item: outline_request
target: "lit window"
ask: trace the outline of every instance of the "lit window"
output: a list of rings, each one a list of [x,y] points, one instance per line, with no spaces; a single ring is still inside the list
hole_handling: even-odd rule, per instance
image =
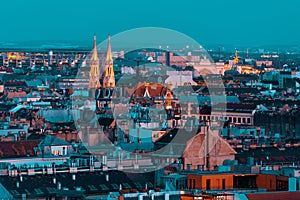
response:
[[[116,184],[111,184],[111,186],[112,186],[114,190],[118,190],[119,188],[120,187]]]
[[[42,189],[36,188],[34,189],[36,194],[43,194],[43,191],[40,190]]]
[[[88,185],[89,189],[92,191],[97,191],[97,188],[93,185]]]

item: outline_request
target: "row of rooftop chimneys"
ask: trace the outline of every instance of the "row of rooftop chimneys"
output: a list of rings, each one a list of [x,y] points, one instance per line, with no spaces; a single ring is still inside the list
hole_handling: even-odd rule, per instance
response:
[[[53,184],[57,185],[57,189],[60,190],[62,189],[61,184],[61,182],[57,182],[57,180],[55,176],[54,176],[52,180],[53,182]],[[19,179],[16,183],[16,187],[19,188],[20,188],[20,182],[23,182],[23,176],[19,176]],[[105,174],[105,179],[108,183],[110,179],[109,178],[109,174]],[[76,174],[72,174],[72,180],[75,181],[76,181]]]

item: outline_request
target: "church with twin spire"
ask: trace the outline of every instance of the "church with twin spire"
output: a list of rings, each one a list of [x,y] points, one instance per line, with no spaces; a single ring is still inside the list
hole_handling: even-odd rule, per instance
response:
[[[112,95],[115,88],[115,79],[114,70],[113,57],[111,47],[110,35],[108,35],[107,44],[107,50],[103,62],[100,62],[98,55],[96,39],[96,36],[94,36],[94,45],[92,53],[90,65],[89,80],[89,96],[95,98],[96,102],[96,112],[99,124],[104,126],[108,126],[113,121],[112,104]],[[102,73],[100,71],[100,63],[103,63],[104,69]]]
[[[113,58],[111,48],[110,35],[108,35],[108,41],[106,54],[104,64],[104,69],[103,76],[101,76],[100,69],[100,64],[98,55],[96,39],[96,35],[94,35],[94,44],[91,59],[90,65],[89,80],[89,90],[91,91],[95,91],[100,88],[112,89],[115,88],[115,80],[113,62]],[[102,80],[102,85],[101,83]]]

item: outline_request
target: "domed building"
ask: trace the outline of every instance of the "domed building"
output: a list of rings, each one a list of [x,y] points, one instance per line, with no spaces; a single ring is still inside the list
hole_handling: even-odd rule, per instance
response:
[[[225,160],[234,160],[236,152],[225,140],[218,136],[217,132],[206,127],[202,127],[201,132],[196,135],[189,140],[183,153],[184,169],[206,169],[213,170],[215,166],[222,165]]]

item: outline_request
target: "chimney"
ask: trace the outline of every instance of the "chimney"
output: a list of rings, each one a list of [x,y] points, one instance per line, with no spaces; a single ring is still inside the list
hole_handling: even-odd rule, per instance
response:
[[[109,176],[110,175],[106,174],[106,181],[109,182]]]
[[[53,184],[56,184],[56,177],[54,177],[53,180]]]
[[[62,183],[58,182],[57,189],[60,190],[61,190],[61,184]]]
[[[170,196],[168,192],[165,192],[164,196],[165,198],[163,199],[168,200],[170,199]]]
[[[23,182],[23,178],[24,177],[20,176],[20,182]]]
[[[296,178],[294,177],[289,177],[288,182],[288,191],[291,192],[297,191],[296,182]]]
[[[76,179],[76,175],[74,173],[72,176],[72,180],[75,181]]]
[[[16,183],[16,187],[19,188],[20,186],[20,182],[18,180]]]
[[[138,200],[143,200],[143,194],[139,194],[141,195],[138,195]]]

